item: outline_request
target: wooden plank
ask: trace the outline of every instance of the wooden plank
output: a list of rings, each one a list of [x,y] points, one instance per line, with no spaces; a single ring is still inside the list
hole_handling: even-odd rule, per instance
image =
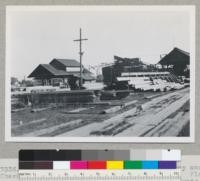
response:
[[[30,111],[34,113],[44,111],[49,109],[53,109],[53,107],[45,107],[41,108],[35,108]]]
[[[184,93],[183,94],[181,99],[172,103],[170,101],[174,100],[170,98],[175,96],[179,97],[180,96],[178,92],[173,92],[173,93],[156,98],[153,100],[146,103],[142,106],[144,110],[141,111],[144,112],[140,117],[140,115],[136,115],[136,108],[125,112],[121,114],[111,118],[108,120],[101,123],[101,125],[97,126],[98,130],[98,131],[103,130],[103,127],[112,123],[112,122],[116,124],[118,122],[120,122],[128,119],[130,124],[135,124],[132,127],[127,129],[121,133],[120,132],[120,136],[143,136],[147,131],[152,129],[157,125],[164,119],[169,115],[180,108],[184,103],[188,101],[189,97],[189,95]],[[167,105],[166,108],[158,108],[159,110],[156,114],[150,109],[152,105],[156,105],[158,103],[163,101],[164,100],[169,100],[170,103],[170,105]],[[149,112],[145,112],[145,110],[146,109]]]
[[[101,113],[106,114],[110,113],[114,113],[122,109],[123,108],[130,106],[138,102],[136,101],[138,100],[132,100],[134,101],[130,101],[126,103],[122,104],[118,106],[114,106],[114,107],[103,110]]]
[[[135,136],[133,135],[139,136],[143,134],[147,131],[153,129],[160,121],[164,119],[176,109],[177,104],[169,108],[168,108],[171,103],[173,105],[171,97],[178,97],[178,98],[182,97],[182,102],[177,101],[176,99],[174,103],[179,102],[180,106],[187,100],[188,100],[188,90],[190,89],[183,89],[183,90],[172,92],[171,93],[160,96],[157,97],[142,105],[143,110],[137,116],[136,113],[136,109],[135,107],[131,109],[120,114],[118,114],[113,117],[101,122],[95,122],[84,126],[80,128],[75,129],[63,134],[59,135],[60,136],[91,136],[90,133],[95,131],[99,131],[103,129],[107,126],[111,124],[115,125],[116,124],[121,122],[124,120],[126,120],[130,122],[130,124],[136,124],[130,128],[129,128],[117,135],[115,136]],[[162,111],[161,107],[156,109],[152,106],[159,104],[157,103],[161,102],[161,104],[163,100],[169,100],[169,105],[165,103],[167,110]],[[163,112],[164,114],[162,118],[162,116]]]
[[[169,125],[169,130],[168,128],[167,132],[164,133],[164,136],[177,136],[182,130],[189,122],[189,113],[185,113],[188,115],[180,116],[177,120],[175,119],[172,121],[174,122],[170,127]],[[179,113],[183,115],[183,112],[181,112]]]
[[[137,117],[137,121],[132,120],[131,122],[134,122],[135,124],[134,126],[126,130],[120,134],[118,135],[121,136],[150,136],[151,133],[152,135],[152,132],[156,134],[159,129],[160,128],[156,129],[158,125],[159,126],[163,126],[161,125],[160,125],[165,119],[171,114],[175,112],[179,109],[180,109],[182,105],[188,101],[189,97],[189,95],[184,95],[180,100],[176,101],[169,106],[160,111],[156,114],[152,113],[153,114],[146,114],[139,117]],[[138,130],[142,129],[141,128],[141,124],[143,128],[143,132],[140,131],[138,135]]]
[[[115,106],[104,110],[100,112],[100,114],[104,114],[113,113],[118,111],[123,108],[120,106]]]
[[[48,127],[43,129],[34,131],[30,133],[23,135],[21,136],[26,137],[34,137],[39,136],[45,134],[50,134],[55,131],[63,128],[68,126],[72,127],[74,125],[79,124],[82,120],[83,119],[79,119],[65,123],[61,123],[63,124],[56,125],[52,127]]]
[[[69,111],[69,113],[78,113],[85,110],[86,110],[90,108],[78,108],[76,109],[72,109],[74,110]]]
[[[124,103],[124,107],[126,107],[134,104],[138,102],[138,100],[132,100],[134,101],[130,101],[126,103]]]
[[[41,123],[43,123],[41,122],[48,120],[46,118],[42,118],[40,119],[31,121],[27,123],[25,123],[21,125],[12,126],[12,129],[17,129],[21,127],[24,127],[36,124]]]
[[[30,108],[26,107],[24,108],[12,109],[11,112],[13,113],[23,111],[28,109]]]

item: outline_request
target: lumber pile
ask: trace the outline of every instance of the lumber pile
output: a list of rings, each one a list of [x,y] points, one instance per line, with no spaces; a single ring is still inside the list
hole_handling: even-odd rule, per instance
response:
[[[130,93],[131,92],[124,90],[126,91],[105,91],[101,92],[100,99],[101,100],[117,100],[127,97]]]
[[[32,106],[39,106],[44,105],[46,106],[53,103],[57,104],[76,103],[89,103],[94,101],[94,98],[95,96],[93,91],[87,91],[81,90],[79,91],[65,91],[47,92],[34,92],[27,94],[16,95],[15,97],[19,99],[19,101],[25,104],[26,105],[28,105],[28,102],[31,102]]]

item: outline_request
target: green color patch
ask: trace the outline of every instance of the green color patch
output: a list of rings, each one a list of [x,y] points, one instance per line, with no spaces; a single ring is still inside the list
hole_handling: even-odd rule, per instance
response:
[[[124,169],[142,169],[142,162],[140,161],[124,161]]]

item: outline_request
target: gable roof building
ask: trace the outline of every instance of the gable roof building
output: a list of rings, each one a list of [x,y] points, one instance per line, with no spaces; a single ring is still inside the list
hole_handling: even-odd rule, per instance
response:
[[[187,52],[180,49],[176,47],[175,48],[160,60],[159,63],[162,65],[170,65],[181,64],[185,64],[189,65],[190,59],[190,54]]]
[[[80,67],[80,63],[78,61],[71,59],[53,59],[49,64],[56,68],[60,70],[66,70],[66,66],[67,67],[79,68]]]
[[[28,77],[42,80],[48,80],[56,78],[74,78],[79,79],[80,77],[80,65],[78,61],[70,59],[54,59],[48,64],[39,64]],[[91,72],[83,67],[82,78],[85,81],[90,81],[95,79]]]
[[[190,64],[190,54],[187,52],[180,49],[176,47],[175,48],[160,60],[158,64],[161,64],[163,66],[168,66],[166,67],[170,66],[173,67],[172,69],[176,75],[184,75],[185,73],[185,71]]]
[[[58,59],[56,58],[54,59],[49,63],[52,64],[55,62],[58,62],[64,66],[69,67],[79,67],[80,65],[80,64],[77,60],[71,59]]]
[[[32,77],[36,79],[42,79],[40,78],[46,79],[51,78],[56,76],[57,77],[61,77],[67,75],[67,72],[63,71],[64,70],[59,70],[55,68],[51,65],[47,64],[39,64],[37,68],[36,66],[36,68],[28,77],[32,78],[30,77]]]

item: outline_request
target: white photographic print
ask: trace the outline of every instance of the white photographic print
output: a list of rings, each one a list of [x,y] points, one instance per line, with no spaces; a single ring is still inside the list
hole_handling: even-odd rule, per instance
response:
[[[195,104],[195,6],[162,6],[23,6],[6,6],[6,60],[5,137],[6,141],[27,142],[178,142],[194,142]]]

